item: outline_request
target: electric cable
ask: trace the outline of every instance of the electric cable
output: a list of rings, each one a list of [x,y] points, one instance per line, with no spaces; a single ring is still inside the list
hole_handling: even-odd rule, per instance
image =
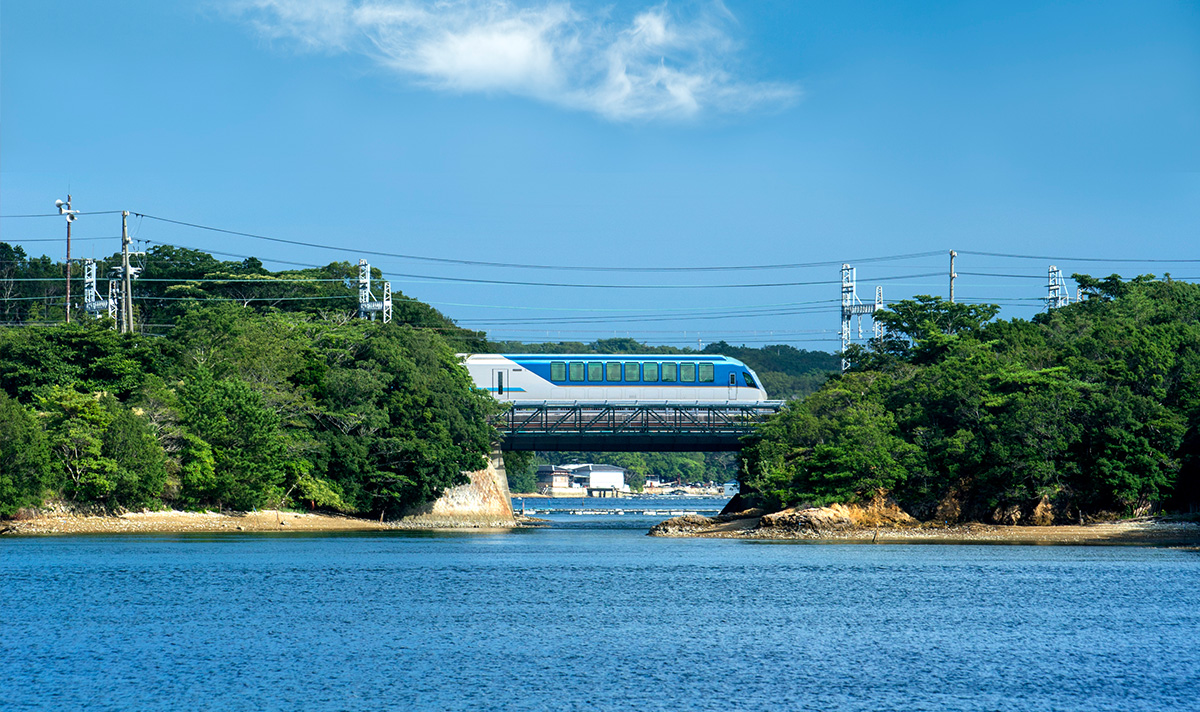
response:
[[[237,236],[299,246],[411,260],[484,267],[571,271],[616,272],[688,272],[790,269],[837,265],[849,262],[866,263],[922,258],[942,254],[941,250],[850,260],[837,260],[803,263],[755,265],[685,267],[611,267],[568,265],[551,265],[510,263],[446,258],[368,250],[350,250],[345,247],[269,236],[233,230],[135,212],[130,215],[172,224]]]
[[[1102,258],[1080,257],[1044,256],[962,250],[956,250],[959,255],[972,255],[1019,259],[1053,260],[1059,261],[1122,263],[1200,263],[1200,259],[1172,259],[1150,258]]]

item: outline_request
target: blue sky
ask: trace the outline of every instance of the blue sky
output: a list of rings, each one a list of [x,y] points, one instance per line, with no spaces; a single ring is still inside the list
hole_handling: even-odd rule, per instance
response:
[[[947,291],[945,273],[948,250],[1052,256],[1064,272],[1200,275],[1200,263],[1088,262],[1088,258],[1200,260],[1200,4],[1189,2],[944,3],[748,1],[707,2],[307,1],[43,2],[0,5],[0,215],[43,213],[69,191],[82,211],[123,209],[234,230],[334,245],[338,251],[293,247],[143,220],[131,224],[143,246],[164,243],[294,262],[357,261],[360,250],[509,263],[589,267],[735,266],[850,261],[858,267],[859,295],[869,300],[879,279],[887,299]],[[838,281],[838,267],[683,273],[540,270],[445,265],[387,257],[370,257],[404,294],[431,302],[464,325],[487,329],[494,337],[535,341],[631,335],[655,343],[785,343],[828,350],[837,349],[837,284],[724,288],[717,285]],[[959,298],[1001,301],[1005,316],[1030,316],[1039,309],[1048,261],[963,255],[957,271],[1023,276],[959,276]],[[0,239],[61,258],[63,229],[61,219],[0,219]],[[609,285],[694,285],[680,289],[571,288],[438,282],[420,276]],[[119,217],[81,217],[75,235],[107,239],[119,234]],[[117,239],[79,241],[74,255],[111,255]],[[938,255],[883,263],[866,258],[926,252]]]

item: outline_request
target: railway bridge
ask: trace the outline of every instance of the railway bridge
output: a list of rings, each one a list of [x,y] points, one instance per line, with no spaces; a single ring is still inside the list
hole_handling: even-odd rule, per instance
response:
[[[503,435],[502,451],[612,451],[645,452],[726,451],[741,449],[740,439],[782,408],[783,401],[738,402],[658,401],[610,402],[560,401],[515,401],[510,408],[500,415],[496,425]]]

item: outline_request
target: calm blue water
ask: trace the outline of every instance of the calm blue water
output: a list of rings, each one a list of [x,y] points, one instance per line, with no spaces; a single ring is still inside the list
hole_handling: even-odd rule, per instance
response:
[[[1200,704],[1200,554],[1140,548],[810,544],[649,538],[643,535],[653,516],[561,513],[547,529],[481,534],[224,535],[9,538],[0,540],[0,709],[271,710],[984,710],[1196,710]]]

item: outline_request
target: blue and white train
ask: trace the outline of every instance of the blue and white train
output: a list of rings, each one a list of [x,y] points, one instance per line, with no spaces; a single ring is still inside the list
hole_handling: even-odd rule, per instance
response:
[[[699,402],[759,402],[767,400],[767,396],[753,370],[737,359],[715,355],[476,354],[464,356],[464,364],[478,387],[486,390],[500,401],[575,401],[598,402],[692,401]]]

